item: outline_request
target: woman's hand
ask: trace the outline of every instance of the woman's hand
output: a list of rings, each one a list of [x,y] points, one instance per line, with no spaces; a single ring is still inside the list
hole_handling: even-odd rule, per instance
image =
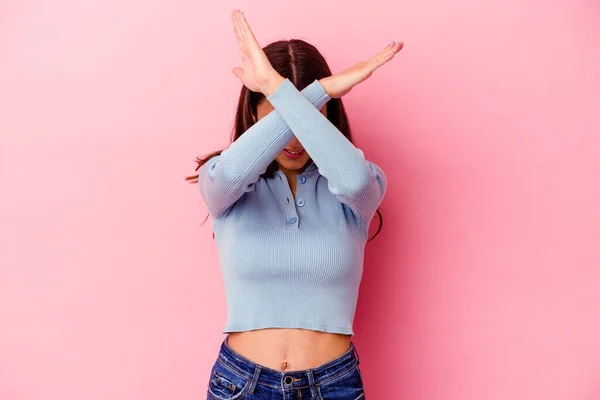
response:
[[[275,71],[255,37],[242,12],[236,9],[232,13],[232,18],[234,29],[237,39],[243,64],[243,68],[237,67],[233,68],[232,73],[250,90],[256,92],[260,92],[267,96],[271,95],[285,79]]]
[[[318,80],[331,98],[339,98],[346,94],[356,85],[365,80],[378,68],[389,61],[403,48],[403,42],[392,42],[376,55],[365,61],[361,61],[350,68],[331,76]]]
[[[236,9],[232,13],[232,19],[236,36],[240,49],[240,53],[243,63],[243,68],[237,67],[233,68],[232,72],[249,90],[262,93],[267,97],[276,91],[277,87],[285,80],[272,66],[254,35],[242,12]],[[338,98],[348,93],[354,86],[367,79],[378,68],[392,59],[403,47],[403,42],[392,42],[377,54],[366,61],[362,61],[343,71],[332,76],[321,79],[320,82],[327,93],[332,98]]]

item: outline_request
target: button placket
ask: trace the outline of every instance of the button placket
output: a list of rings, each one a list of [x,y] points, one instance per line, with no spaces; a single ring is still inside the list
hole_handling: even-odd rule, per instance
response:
[[[296,194],[297,199],[296,200],[296,204],[298,207],[302,207],[305,205],[305,201],[300,197],[298,197],[303,191],[300,186],[305,184],[307,180],[306,176],[302,175],[297,175],[297,181],[301,185],[297,185]]]
[[[299,220],[293,195],[292,194],[291,189],[282,171],[278,171],[279,176],[282,187],[282,193],[285,198],[284,207],[286,215],[286,229],[298,229],[298,220]]]

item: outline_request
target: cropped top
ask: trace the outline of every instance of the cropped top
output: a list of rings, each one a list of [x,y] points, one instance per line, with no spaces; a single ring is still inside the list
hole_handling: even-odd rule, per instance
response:
[[[198,182],[200,191],[213,224],[226,298],[227,318],[223,333],[252,330],[271,327],[304,329],[353,335],[353,323],[363,269],[364,248],[368,237],[368,226],[385,194],[387,183],[384,173],[378,165],[365,159],[364,152],[355,146],[318,110],[331,99],[317,79],[300,92],[288,78],[267,99],[275,109],[252,126],[218,155],[212,157],[200,168]],[[298,138],[312,160],[302,173],[298,174],[295,198],[283,172],[279,170],[271,177],[265,177],[266,168],[294,137]]]

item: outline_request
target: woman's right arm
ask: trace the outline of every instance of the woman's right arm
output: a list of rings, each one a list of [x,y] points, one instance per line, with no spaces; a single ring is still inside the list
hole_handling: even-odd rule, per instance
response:
[[[287,124],[276,112],[272,111],[257,122],[244,133],[219,155],[212,157],[200,168],[198,180],[200,191],[209,213],[212,217],[217,219],[226,215],[231,207],[243,194],[252,190],[255,184],[270,164],[294,136]],[[325,105],[329,98],[322,85],[315,81],[303,90],[302,93],[318,110]]]

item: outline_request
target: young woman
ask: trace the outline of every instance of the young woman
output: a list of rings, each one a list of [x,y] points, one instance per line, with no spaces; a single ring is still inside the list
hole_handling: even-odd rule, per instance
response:
[[[212,369],[207,392],[208,399],[301,399],[352,400],[365,398],[356,348],[350,339],[362,270],[364,246],[368,240],[368,227],[386,191],[386,177],[378,165],[365,159],[363,152],[354,146],[341,97],[391,59],[402,47],[402,43],[391,43],[375,56],[333,76],[325,60],[315,47],[301,40],[279,41],[261,49],[241,11],[233,10],[232,17],[243,65],[231,71],[243,84],[236,116],[234,138],[229,147],[198,160],[199,175],[187,178],[197,182],[213,223],[225,288],[228,317],[223,333],[227,333]]]

